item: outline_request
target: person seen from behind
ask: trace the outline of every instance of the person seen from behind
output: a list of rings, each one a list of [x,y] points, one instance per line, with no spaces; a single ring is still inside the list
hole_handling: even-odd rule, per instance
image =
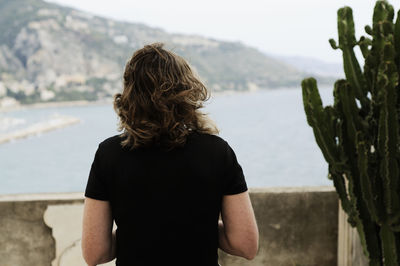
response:
[[[98,145],[90,171],[85,193],[82,244],[83,257],[89,266],[105,263],[116,258],[116,265],[123,266],[181,265],[192,266],[218,266],[218,248],[232,255],[243,257],[250,260],[254,258],[258,249],[258,230],[244,175],[233,150],[226,141],[219,137],[217,128],[200,109],[209,97],[207,89],[194,74],[186,61],[181,57],[163,48],[163,44],[155,43],[136,51],[126,65],[123,77],[123,91],[115,96],[114,108],[119,117],[121,134],[106,139]],[[113,231],[114,221],[117,229]]]

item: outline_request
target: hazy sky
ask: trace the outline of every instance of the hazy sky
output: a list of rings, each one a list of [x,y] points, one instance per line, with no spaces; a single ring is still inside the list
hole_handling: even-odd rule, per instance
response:
[[[280,0],[276,1],[268,0],[195,0],[115,0],[111,1],[91,0],[48,0],[50,1],[73,7],[96,14],[120,20],[143,23],[152,26],[158,27],[172,33],[182,33],[197,34],[222,40],[239,41],[270,54],[281,55],[314,57],[329,62],[341,62],[341,53],[331,49],[327,39],[334,37],[337,40],[336,19],[337,8],[347,5],[353,8],[353,14],[355,18],[357,39],[364,32],[363,28],[367,24],[371,24],[373,8],[375,1],[371,0]],[[399,0],[391,1],[397,11],[400,7]]]

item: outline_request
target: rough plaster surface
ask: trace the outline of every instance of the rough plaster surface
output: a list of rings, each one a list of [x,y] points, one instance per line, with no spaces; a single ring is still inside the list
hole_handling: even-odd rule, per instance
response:
[[[29,202],[29,205],[25,202],[0,202],[0,266],[30,266],[35,265],[46,266],[50,266],[51,261],[55,255],[55,242],[52,236],[50,228],[43,222],[43,215],[47,206],[47,202]]]
[[[266,193],[262,191],[251,193],[251,198],[259,229],[260,234],[259,251],[254,260],[249,261],[220,252],[220,265],[225,266],[316,266],[337,266],[338,199],[335,191],[329,190],[321,192],[298,191],[284,192],[284,190],[277,190],[273,192]]]
[[[53,229],[52,233],[55,240],[56,256],[52,262],[52,266],[87,266],[82,256],[81,249],[82,219],[83,217],[83,203],[73,204],[51,205],[48,206],[44,214],[44,220],[47,225]],[[116,265],[111,262],[103,265]]]

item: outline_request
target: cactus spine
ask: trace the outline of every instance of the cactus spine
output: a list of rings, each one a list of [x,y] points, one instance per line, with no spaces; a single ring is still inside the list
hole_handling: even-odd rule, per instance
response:
[[[369,37],[362,36],[359,41],[356,41],[353,17],[351,8],[345,7],[338,10],[338,25],[339,45],[333,39],[329,41],[333,49],[341,49],[343,56],[343,63],[346,79],[339,80],[334,84],[334,105],[323,107],[315,78],[307,78],[302,81],[303,102],[308,124],[313,128],[316,141],[329,165],[329,176],[332,180],[341,201],[343,209],[349,216],[348,222],[357,228],[364,251],[368,257],[371,265],[400,266],[400,145],[400,87],[399,83],[400,71],[400,11],[398,12],[396,22],[394,22],[394,8],[385,0],[378,0],[374,9],[372,28],[366,25],[365,30]],[[359,46],[365,61],[363,72],[354,53],[354,46]]]

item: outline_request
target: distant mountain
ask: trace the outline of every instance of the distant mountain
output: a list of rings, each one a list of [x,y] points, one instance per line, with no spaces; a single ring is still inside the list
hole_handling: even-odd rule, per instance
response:
[[[187,59],[210,89],[214,91],[229,90],[251,90],[294,86],[298,87],[305,73],[291,66],[282,60],[268,56],[255,49],[236,42],[228,42],[192,35],[170,34],[161,29],[148,27],[142,24],[129,23],[108,19],[84,12],[39,0],[0,0],[0,103],[27,103],[47,101],[80,100],[94,100],[108,98],[121,89],[122,85],[121,76],[126,62],[135,50],[146,44],[156,42],[164,42],[168,48]],[[323,77],[323,82],[332,79]]]
[[[275,59],[285,63],[305,72],[323,77],[335,77],[339,78],[344,77],[344,72],[342,63],[330,63],[317,59],[308,57],[294,56],[273,56]]]

